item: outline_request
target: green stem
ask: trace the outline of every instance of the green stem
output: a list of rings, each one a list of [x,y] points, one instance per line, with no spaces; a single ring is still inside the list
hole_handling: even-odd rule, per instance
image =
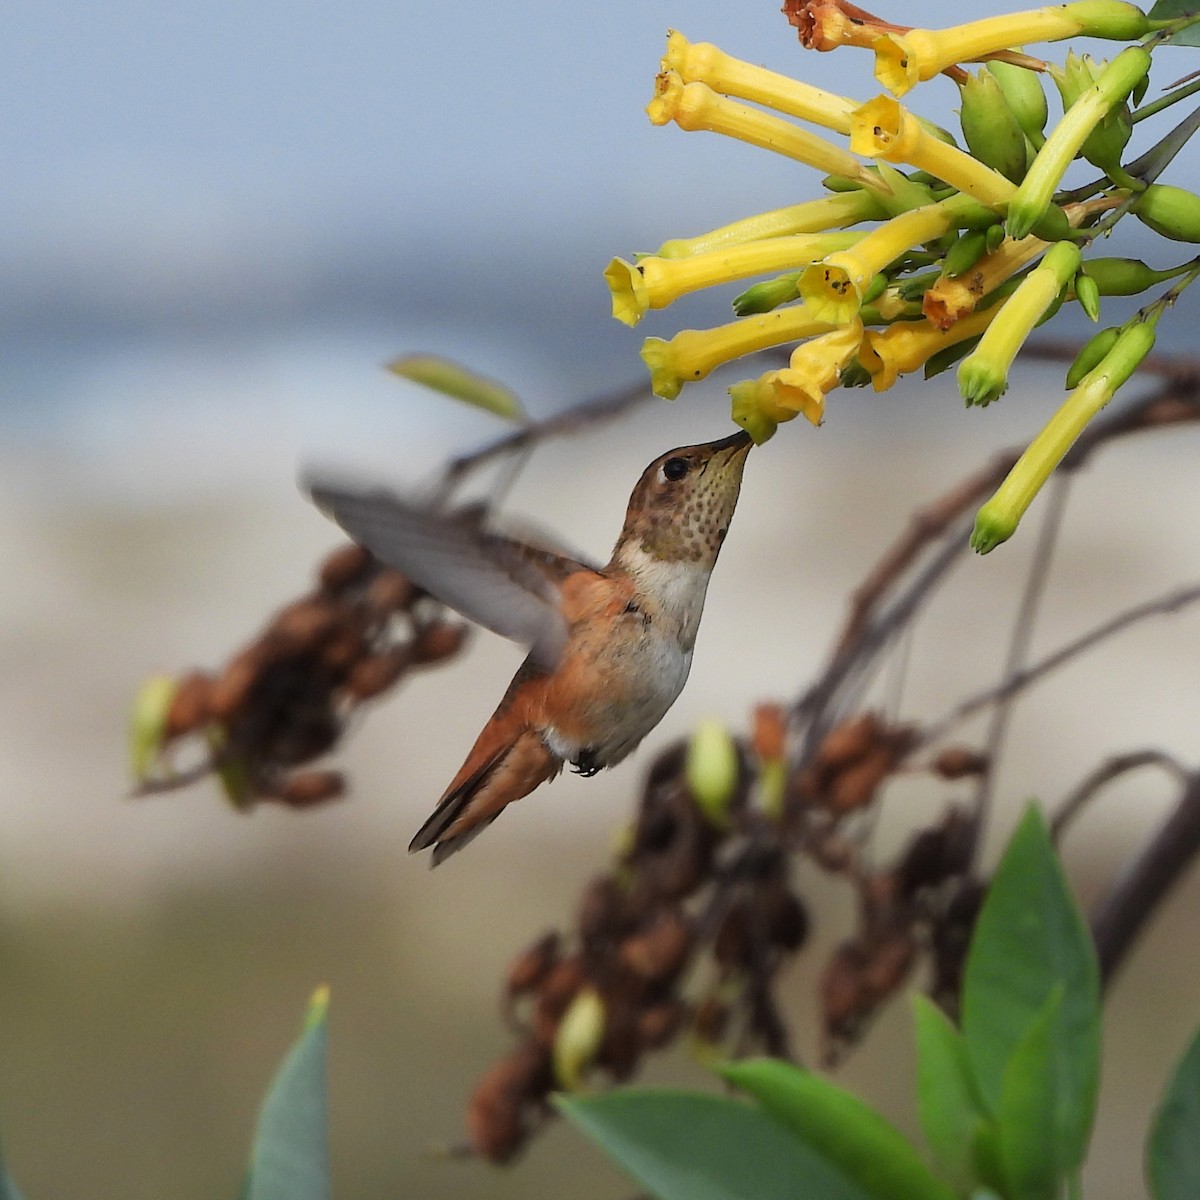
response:
[[[1131,114],[1131,122],[1135,125],[1141,121],[1157,114],[1178,102],[1187,98],[1200,90],[1200,76],[1198,78],[1153,102],[1140,107]]]

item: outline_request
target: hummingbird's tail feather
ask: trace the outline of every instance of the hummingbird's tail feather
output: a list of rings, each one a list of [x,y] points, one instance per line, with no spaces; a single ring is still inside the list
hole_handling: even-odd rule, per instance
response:
[[[431,866],[435,866],[467,844],[495,819],[506,805],[526,795],[561,771],[563,760],[553,753],[536,730],[527,727],[519,736],[477,764],[470,757],[408,847],[410,853],[433,847]]]

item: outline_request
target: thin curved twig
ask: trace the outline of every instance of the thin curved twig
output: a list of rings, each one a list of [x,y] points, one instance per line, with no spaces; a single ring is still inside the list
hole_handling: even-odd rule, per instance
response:
[[[1186,784],[1172,814],[1155,832],[1139,853],[1127,865],[1110,890],[1092,910],[1090,921],[1099,961],[1102,986],[1109,984],[1147,921],[1200,851],[1200,771],[1187,776]]]
[[[1188,772],[1177,759],[1163,751],[1155,749],[1142,749],[1112,756],[1097,766],[1065,797],[1051,822],[1051,834],[1056,842],[1061,839],[1069,827],[1101,789],[1120,776],[1147,766],[1157,766],[1172,775],[1181,784],[1187,780]]]

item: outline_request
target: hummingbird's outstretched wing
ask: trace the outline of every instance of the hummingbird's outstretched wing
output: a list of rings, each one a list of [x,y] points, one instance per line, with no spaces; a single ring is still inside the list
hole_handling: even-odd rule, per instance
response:
[[[528,646],[535,664],[548,671],[556,665],[567,638],[567,627],[560,608],[559,586],[563,578],[577,570],[593,569],[575,559],[482,528],[477,515],[439,511],[382,490],[363,490],[328,482],[305,481],[315,504],[357,541],[385,563],[401,571],[423,589],[470,620]]]

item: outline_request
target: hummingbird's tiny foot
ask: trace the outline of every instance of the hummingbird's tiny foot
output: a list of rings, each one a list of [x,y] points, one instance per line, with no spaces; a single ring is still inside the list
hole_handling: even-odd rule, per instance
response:
[[[595,751],[590,749],[584,749],[571,764],[573,771],[584,778],[590,778],[597,774],[602,769],[602,765],[596,760]]]

